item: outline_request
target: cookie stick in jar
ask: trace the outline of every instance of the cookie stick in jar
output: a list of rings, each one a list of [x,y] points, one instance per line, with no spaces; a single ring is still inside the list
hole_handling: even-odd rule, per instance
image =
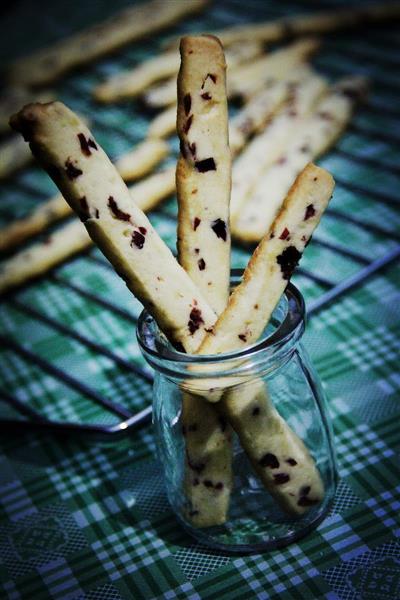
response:
[[[218,315],[228,303],[230,268],[229,204],[230,193],[231,159],[228,141],[228,112],[226,92],[225,63],[224,52],[218,40],[208,36],[184,37],[181,42],[181,66],[178,78],[178,98],[177,127],[182,153],[178,160],[176,176],[178,204],[178,256],[180,262]],[[226,522],[232,485],[232,435],[231,428],[215,407],[202,398],[183,391],[181,424],[185,439],[185,467],[184,486],[186,502],[186,516],[195,527],[208,527]],[[199,168],[208,162],[212,165],[212,169]]]
[[[27,106],[11,118],[11,126],[24,135],[36,157],[53,179],[67,201],[84,222],[90,236],[95,241],[134,294],[154,315],[160,327],[173,342],[180,342],[187,352],[193,352],[199,344],[206,328],[210,327],[215,320],[215,314],[186,273],[178,264],[168,248],[156,232],[145,215],[135,204],[125,184],[112,163],[82,121],[62,103],[56,102],[45,105],[35,104]]]
[[[261,335],[299,260],[303,251],[329,202],[334,186],[333,177],[326,171],[310,163],[297,178],[286,198],[281,210],[267,234],[254,253],[245,271],[242,282],[231,295],[228,306],[202,344],[198,353],[217,353],[245,346],[255,342]],[[245,385],[232,387],[226,390],[221,399],[221,412],[234,428],[247,455],[266,488],[286,512],[293,514],[302,514],[321,501],[324,495],[324,486],[315,462],[302,441],[287,424],[273,405],[264,382],[260,379],[249,387]]]

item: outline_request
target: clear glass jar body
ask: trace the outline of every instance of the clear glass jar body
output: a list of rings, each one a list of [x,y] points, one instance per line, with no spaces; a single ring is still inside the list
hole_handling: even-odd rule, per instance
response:
[[[145,358],[155,370],[153,401],[153,420],[159,457],[164,471],[167,496],[178,519],[191,535],[202,542],[220,549],[244,552],[254,552],[281,547],[303,536],[319,524],[328,511],[336,490],[337,474],[331,429],[321,385],[300,340],[304,330],[304,302],[298,290],[290,284],[275,311],[272,320],[258,343],[240,351],[213,356],[186,355],[175,350],[160,332],[154,320],[145,311],[139,320],[138,339]],[[236,286],[240,278],[237,274],[232,277],[232,285]],[[215,404],[208,401],[210,388]]]

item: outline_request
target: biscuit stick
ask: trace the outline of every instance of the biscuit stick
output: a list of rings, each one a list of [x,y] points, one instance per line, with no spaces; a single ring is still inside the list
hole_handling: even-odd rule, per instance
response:
[[[286,287],[294,269],[297,265],[308,242],[331,198],[334,185],[333,177],[326,171],[310,163],[297,178],[288,193],[279,213],[256,249],[245,270],[242,283],[231,294],[228,305],[214,326],[213,331],[207,334],[196,353],[203,354],[217,354],[251,345],[260,337]]]
[[[288,195],[281,210],[267,234],[257,248],[245,270],[242,283],[232,293],[227,307],[213,328],[213,333],[207,334],[198,352],[210,354],[236,349],[253,343],[261,336],[282,293],[304,249],[328,204],[334,185],[332,177],[324,170],[309,164],[297,178]],[[324,493],[324,486],[316,464],[302,441],[290,428],[275,408],[269,396],[264,382],[260,380],[238,386],[238,381],[231,381],[220,402],[221,413],[234,428],[247,455],[264,485],[286,512],[294,515],[303,513],[322,500]],[[222,376],[221,386],[225,382]]]
[[[230,258],[229,211],[231,160],[228,142],[228,115],[225,76],[225,62],[223,50],[218,40],[210,36],[184,37],[181,42],[181,67],[178,78],[178,108],[177,127],[183,153],[178,160],[176,178],[178,202],[178,259],[218,315],[225,308],[229,297]],[[186,516],[197,528],[222,524],[226,521],[232,482],[232,466],[231,429],[214,406],[202,398],[182,392],[182,430],[185,436],[185,472],[184,485],[187,504]],[[204,171],[196,167],[196,161],[204,162],[204,158],[213,161],[213,170]]]
[[[28,141],[35,156],[52,177],[67,201],[84,222],[90,236],[95,241],[134,294],[154,315],[161,329],[175,342],[180,342],[187,352],[192,352],[198,346],[206,328],[210,327],[215,320],[215,313],[206,302],[182,267],[178,264],[168,248],[158,235],[143,212],[135,204],[126,186],[114,166],[93,138],[91,133],[78,117],[63,104],[58,102],[45,105],[35,104],[27,106],[10,120],[14,129],[21,132]]]
[[[0,251],[6,251],[45,229],[53,223],[69,215],[73,212],[61,194],[58,194],[48,200],[39,204],[28,216],[17,220],[0,230]],[[131,151],[123,155],[114,163],[122,178],[126,181],[142,176],[152,168],[158,162],[163,159],[168,151],[168,145],[161,140],[146,140]],[[131,193],[135,196],[136,202],[142,210],[149,210],[152,205],[173,192],[175,188],[169,171],[159,173],[144,180],[140,186],[136,185],[130,188]],[[23,145],[23,152],[27,151],[32,156],[29,147],[21,138],[17,138]],[[64,248],[67,249],[68,245],[66,241]],[[161,188],[165,183],[165,189]]]
[[[75,219],[74,222],[65,224],[44,239],[33,244],[0,263],[0,293],[26,282],[43,274],[77,253],[91,246],[92,241],[81,222]],[[17,221],[14,226],[4,229],[4,235],[0,235],[2,249],[23,240],[44,229],[50,222],[70,215],[72,211],[62,195],[57,195],[49,202],[40,207],[29,217],[24,220]],[[148,211],[156,206],[158,202],[174,192],[175,188],[175,169],[171,168],[165,171],[155,174],[129,187],[133,202],[144,211]]]
[[[276,114],[264,131],[252,140],[237,159],[234,166],[232,176],[231,217],[233,224],[240,211],[242,206],[251,193],[254,186],[264,170],[282,155],[282,150],[287,147],[302,119],[305,115],[312,111],[313,107],[327,88],[327,81],[314,73],[306,74],[304,78],[291,77],[288,83],[289,87],[289,98],[286,104]]]
[[[177,124],[181,153],[178,161],[176,179],[179,210],[178,223],[178,257],[181,264],[200,289],[207,289],[207,300],[216,312],[220,313],[225,307],[229,289],[230,259],[229,204],[231,184],[231,158],[228,143],[228,115],[225,78],[226,67],[222,47],[216,38],[208,36],[182,38],[181,46],[182,61],[178,79],[178,109]]]
[[[296,129],[294,139],[286,148],[282,148],[282,153],[276,161],[258,180],[250,195],[233,221],[232,230],[237,238],[247,242],[259,241],[269,228],[290,187],[297,175],[309,161],[314,159],[327,150],[341,134],[350,120],[355,104],[365,94],[366,84],[365,79],[354,77],[344,79],[328,89],[327,93],[319,100],[312,113],[305,117]]]
[[[126,44],[142,38],[161,29],[174,24],[187,15],[200,10],[207,4],[206,0],[192,0],[184,2],[165,2],[165,0],[150,0],[125,9],[102,23],[95,25],[72,36],[57,42],[52,46],[38,51],[30,56],[19,59],[8,69],[8,78],[15,83],[29,86],[44,85],[57,79],[72,68],[86,64],[112,52]]]

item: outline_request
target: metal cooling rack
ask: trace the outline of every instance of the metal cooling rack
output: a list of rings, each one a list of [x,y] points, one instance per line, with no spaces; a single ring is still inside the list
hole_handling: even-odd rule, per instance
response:
[[[388,154],[394,150],[400,151],[400,129],[397,124],[400,116],[395,100],[400,91],[400,80],[392,76],[394,69],[400,62],[400,39],[396,37],[394,28],[363,29],[360,43],[351,45],[351,66],[343,60],[352,39],[348,34],[327,36],[321,55],[316,61],[318,69],[324,74],[339,77],[351,72],[366,74],[380,92],[359,108],[359,115],[369,117],[384,116],[388,124],[384,131],[359,123],[350,125],[348,131],[357,135],[367,148],[373,143],[383,144]],[[54,421],[45,417],[12,393],[0,387],[0,399],[21,415],[24,419],[0,419],[0,429],[4,431],[40,430],[65,434],[75,433],[114,438],[148,422],[151,415],[151,405],[135,412],[108,398],[67,371],[57,366],[30,349],[22,342],[5,335],[0,335],[0,343],[7,349],[93,403],[117,417],[118,422],[110,425]],[[312,244],[332,253],[332,261],[338,256],[350,259],[359,266],[357,272],[337,283],[322,274],[301,268],[296,272],[319,285],[324,291],[308,305],[308,315],[312,317],[351,290],[396,261],[400,256],[400,234],[380,224],[368,222],[361,217],[336,208],[331,208],[326,212],[333,219],[366,231],[392,243],[390,251],[372,259],[346,245],[324,241],[315,234]],[[4,303],[11,302],[13,309],[87,348],[98,358],[105,357],[118,369],[139,379],[145,386],[152,386],[152,376],[141,366],[126,360],[103,344],[97,342],[48,314],[21,301],[15,292],[6,296]],[[400,209],[400,199],[394,197],[392,189],[372,190],[357,179],[357,167],[362,166],[389,176],[400,176],[398,165],[379,157],[356,153],[336,147],[327,156],[345,158],[354,174],[350,181],[335,175],[337,189],[394,209]],[[130,326],[136,326],[137,319],[131,312],[111,302],[100,294],[70,281],[56,268],[46,276],[48,281],[64,289],[66,294],[74,293],[115,314]],[[248,10],[237,0],[227,0],[207,16],[217,28],[246,21]],[[108,120],[104,110],[91,112],[91,106],[85,108],[91,116],[95,131],[101,131],[103,135],[116,136],[132,144],[138,141],[134,134]],[[271,4],[269,11],[264,6],[260,18],[266,19],[314,8],[322,8],[321,3],[304,3],[297,1],[280,3],[278,12]],[[107,67],[127,68],[132,61],[132,49],[128,48],[112,59],[108,59],[85,70],[89,78],[104,75],[104,62]],[[17,175],[10,182],[25,197],[40,199],[49,194]],[[82,101],[84,78],[72,76],[62,84],[67,98]],[[77,256],[84,257],[88,264],[94,263],[108,270],[113,268],[92,249]],[[155,212],[164,219],[171,219],[171,215],[164,207]],[[254,2],[252,6],[255,20],[261,5]],[[324,8],[339,5],[333,2],[324,2]],[[13,219],[12,211],[2,210],[3,214]],[[204,23],[204,31],[210,26]]]

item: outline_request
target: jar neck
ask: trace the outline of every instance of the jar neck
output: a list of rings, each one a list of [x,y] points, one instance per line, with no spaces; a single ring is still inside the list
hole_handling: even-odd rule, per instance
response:
[[[256,343],[241,350],[215,355],[191,355],[179,352],[170,344],[154,320],[147,311],[143,311],[139,319],[137,333],[139,344],[146,360],[155,370],[178,382],[182,380],[211,378],[225,376],[243,380],[263,376],[278,369],[291,358],[304,331],[305,318],[304,303],[302,296],[295,286],[289,284],[279,303],[275,309],[270,322],[263,334]],[[236,286],[238,282],[238,275],[235,271],[232,277],[232,285]]]

